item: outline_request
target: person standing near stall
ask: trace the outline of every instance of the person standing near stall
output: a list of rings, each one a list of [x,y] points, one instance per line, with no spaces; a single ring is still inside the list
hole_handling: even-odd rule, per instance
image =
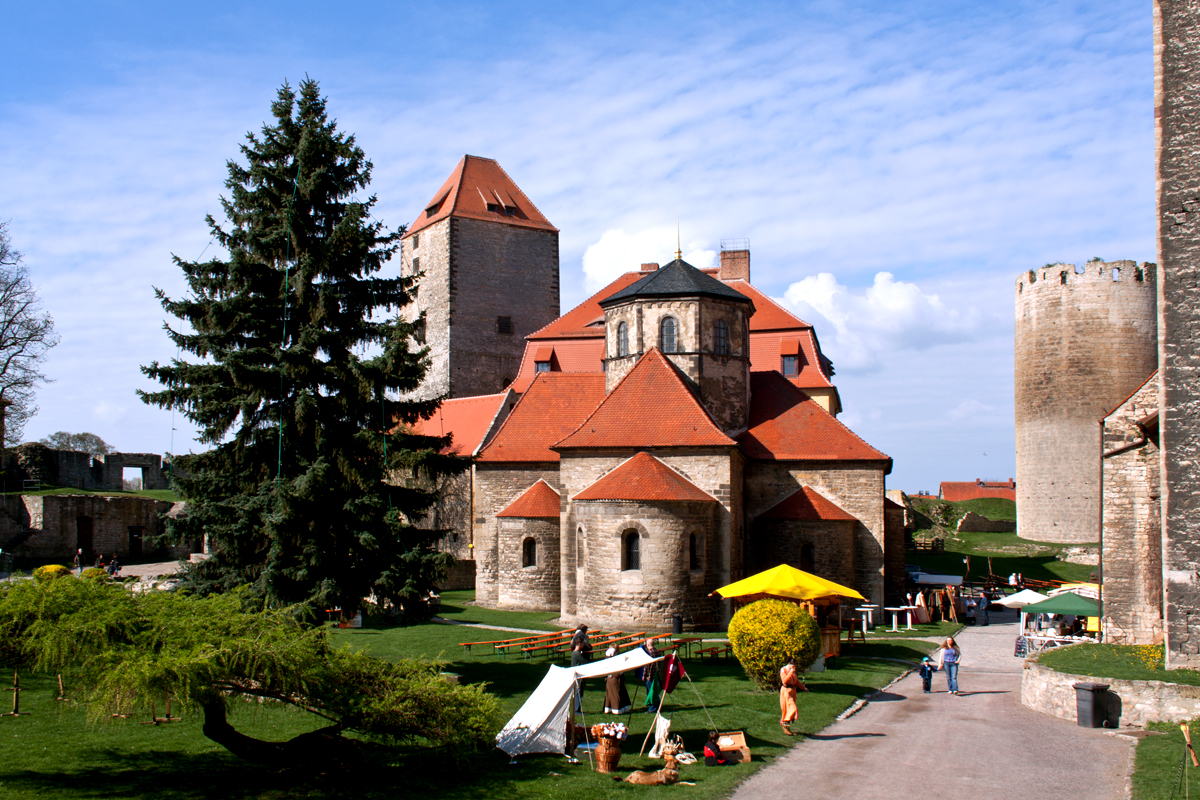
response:
[[[796,700],[798,690],[808,691],[798,676],[794,657],[789,657],[780,671],[780,679],[781,683],[780,696],[781,717],[780,724],[784,733],[790,736],[797,735],[790,728],[788,724],[798,719],[798,708]]]
[[[591,662],[592,647],[588,635],[588,626],[580,623],[573,636],[571,642],[571,667],[584,665]],[[582,712],[582,700],[583,688],[581,680],[576,680],[576,691],[575,708],[576,712]]]
[[[645,684],[646,692],[645,713],[654,713],[658,708],[660,702],[663,685],[660,666],[661,662],[654,662],[639,668],[637,675]],[[652,658],[659,658],[663,655],[654,644],[653,639],[646,639],[641,648]]]
[[[948,637],[938,652],[938,667],[946,672],[948,689],[947,693],[954,695],[960,695],[958,680],[958,672],[961,659],[961,651],[953,637]]]

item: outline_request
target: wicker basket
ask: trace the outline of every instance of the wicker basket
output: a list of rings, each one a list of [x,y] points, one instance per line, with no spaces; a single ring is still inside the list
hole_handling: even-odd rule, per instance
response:
[[[616,770],[622,753],[619,740],[614,737],[600,736],[595,752],[597,771],[603,773],[610,773]]]

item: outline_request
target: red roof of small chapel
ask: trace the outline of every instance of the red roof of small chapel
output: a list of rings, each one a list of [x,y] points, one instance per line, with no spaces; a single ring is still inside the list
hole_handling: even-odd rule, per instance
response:
[[[556,518],[560,517],[561,497],[545,480],[539,480],[495,516],[500,517],[535,518]]]
[[[713,497],[702,490],[658,459],[645,452],[640,452],[574,496],[573,500],[677,501],[716,501]]]

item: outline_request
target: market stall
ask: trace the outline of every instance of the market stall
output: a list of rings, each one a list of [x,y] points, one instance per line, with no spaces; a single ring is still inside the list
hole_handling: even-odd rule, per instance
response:
[[[743,603],[768,598],[785,600],[804,606],[817,622],[821,631],[822,653],[827,656],[840,654],[841,641],[841,602],[843,598],[865,601],[865,597],[853,589],[784,564],[717,589],[714,594]]]

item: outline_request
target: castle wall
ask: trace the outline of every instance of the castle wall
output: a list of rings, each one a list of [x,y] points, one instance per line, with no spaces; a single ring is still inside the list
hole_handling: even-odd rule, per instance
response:
[[[1155,265],[1123,261],[1087,263],[1081,274],[1070,264],[1049,265],[1022,275],[1016,283],[1015,392],[1017,531],[1022,538],[1052,542],[1095,542],[1099,537],[1100,469],[1096,456],[1099,443],[1098,421],[1136,389],[1157,366]]]
[[[904,601],[906,576],[905,569],[905,508],[890,508],[884,507],[885,532],[884,595],[888,605],[900,605]]]
[[[505,518],[497,518],[499,572],[502,577],[497,586],[497,606],[557,612],[560,606],[560,552],[559,519]],[[536,544],[536,559],[533,565],[524,565],[525,543],[526,539],[533,539]]]
[[[418,232],[415,236],[404,239],[401,244],[401,273],[405,276],[422,273],[417,285],[415,301],[400,311],[406,320],[413,321],[423,311],[426,316],[424,343],[429,349],[429,364],[422,386],[411,396],[422,399],[450,396],[450,304],[449,300],[450,266],[451,218],[446,218]],[[418,247],[412,247],[415,239]],[[414,258],[417,262],[414,270]]]
[[[1106,639],[1126,644],[1156,644],[1162,642],[1162,532],[1160,516],[1160,454],[1158,444],[1158,420],[1154,418],[1151,432],[1137,424],[1159,414],[1158,381],[1154,378],[1106,418],[1103,439],[1103,533],[1101,560],[1104,590],[1104,621]]]
[[[107,560],[115,553],[123,562],[138,557],[137,546],[131,554],[131,535],[141,537],[141,556],[148,556],[159,550],[149,540],[163,531],[159,516],[170,509],[172,503],[132,496],[68,495],[28,496],[6,496],[0,522],[0,538],[6,551],[15,546],[17,556],[40,560],[54,559],[69,566],[78,547],[83,547],[85,560],[89,565],[101,553]],[[91,546],[79,537],[90,529]],[[170,552],[183,556],[192,549],[185,547]]]
[[[883,500],[884,496],[884,472],[880,465],[867,462],[841,462],[831,465],[814,462],[763,462],[751,461],[746,464],[744,503],[746,519],[753,520],[804,485],[812,486],[858,520],[854,527],[854,581],[850,585],[875,604],[884,605],[884,566],[885,526]]]
[[[1155,0],[1155,105],[1157,166],[1158,256],[1163,272],[1158,290],[1160,349],[1164,606],[1167,668],[1200,668],[1200,515],[1196,515],[1196,499],[1200,494],[1200,473],[1195,466],[1200,460],[1200,364],[1195,357],[1200,347],[1200,98],[1200,10],[1195,3]]]
[[[476,602],[486,605],[496,605],[500,598],[500,583],[507,579],[502,564],[500,549],[501,539],[497,514],[541,478],[561,493],[558,464],[550,462],[542,464],[503,464],[481,463],[475,465],[474,494],[473,549],[476,566]]]

